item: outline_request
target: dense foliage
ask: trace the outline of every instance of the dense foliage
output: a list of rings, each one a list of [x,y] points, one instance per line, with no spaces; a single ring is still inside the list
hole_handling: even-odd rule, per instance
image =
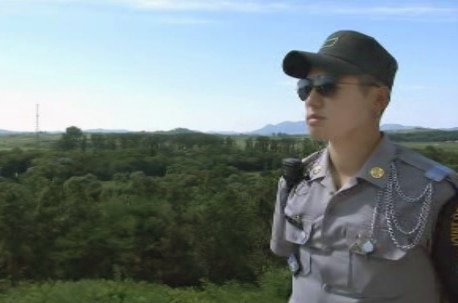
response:
[[[124,278],[167,284],[172,286],[199,285],[202,278],[216,284],[232,280],[247,282],[256,281],[265,267],[277,261],[268,250],[270,224],[281,159],[286,156],[298,156],[312,152],[314,147],[308,140],[297,141],[286,138],[276,138],[274,145],[268,137],[251,138],[238,142],[236,138],[199,134],[152,134],[92,135],[89,140],[82,140],[83,134],[71,127],[52,150],[14,150],[1,152],[0,158],[3,180],[0,184],[0,232],[2,239],[0,262],[0,278],[8,278],[13,284],[21,280],[49,280],[110,279],[117,273]]]
[[[285,136],[267,137],[246,137],[209,135],[200,133],[152,134],[145,133],[125,134],[85,134],[75,127],[70,127],[51,149],[13,149],[0,152],[1,181],[0,186],[0,279],[16,286],[22,281],[83,281],[90,279],[124,281],[144,281],[160,285],[201,287],[204,280],[209,285],[232,282],[264,284],[271,268],[284,268],[283,260],[273,257],[268,248],[272,214],[281,161],[284,157],[301,157],[319,149],[320,145],[303,138]],[[453,167],[458,167],[458,153],[448,152],[429,146],[420,152]],[[31,292],[37,293],[45,289],[49,293],[55,293],[55,299],[46,302],[58,302],[60,288],[79,293],[79,288],[90,287],[85,284],[66,284],[62,282],[57,291],[52,284],[44,284]],[[127,289],[125,285],[99,281],[100,289]],[[152,302],[145,292],[145,300],[134,296],[122,302]],[[163,289],[164,297],[153,302],[169,302],[167,294],[170,290]],[[204,291],[195,302],[205,302],[208,292]],[[29,298],[27,302],[43,302],[38,295],[36,301]],[[266,295],[262,292],[253,294],[253,298]],[[271,300],[266,302],[277,302],[274,295]]]

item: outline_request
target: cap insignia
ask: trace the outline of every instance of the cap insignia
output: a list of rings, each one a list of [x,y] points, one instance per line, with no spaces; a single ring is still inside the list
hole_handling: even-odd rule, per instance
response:
[[[340,37],[334,37],[336,38],[331,38],[325,41],[323,45],[322,44],[322,48],[326,48],[334,46],[337,42],[339,38]]]

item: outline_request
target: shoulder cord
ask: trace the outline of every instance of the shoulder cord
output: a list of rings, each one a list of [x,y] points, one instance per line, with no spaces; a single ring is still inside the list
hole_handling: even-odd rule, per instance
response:
[[[386,218],[386,223],[390,237],[394,244],[400,249],[405,250],[409,250],[415,247],[420,242],[427,224],[432,203],[433,187],[432,180],[427,184],[421,193],[413,197],[407,195],[403,192],[399,182],[398,174],[396,166],[393,159],[390,165],[390,172],[386,187],[378,191],[376,200],[372,215],[369,231],[369,240],[373,243],[377,242],[374,238],[375,226],[377,222],[377,218],[382,208]],[[396,211],[394,193],[400,200],[400,202],[415,203],[422,202],[418,218],[415,224],[409,228],[400,224],[399,215]],[[399,150],[395,153],[399,156]]]

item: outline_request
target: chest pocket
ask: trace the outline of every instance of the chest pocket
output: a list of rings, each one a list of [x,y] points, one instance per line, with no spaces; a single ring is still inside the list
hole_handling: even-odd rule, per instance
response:
[[[306,244],[309,240],[311,235],[313,222],[308,214],[304,213],[304,207],[307,202],[307,198],[310,188],[306,181],[303,181],[293,188],[286,205],[285,210],[286,223],[285,230],[285,239],[290,242],[295,244],[302,245]]]
[[[287,222],[285,229],[285,239],[290,242],[296,244],[301,245],[305,245],[309,240],[311,236],[312,231],[313,221],[301,218],[289,217],[288,221],[294,220],[296,222]]]
[[[285,239],[288,241],[297,245],[296,255],[294,256],[300,258],[299,262],[300,262],[301,269],[299,273],[300,276],[305,276],[309,274],[311,269],[311,260],[310,253],[306,250],[301,248],[301,246],[305,245],[310,241],[312,231],[313,221],[304,219],[300,219],[300,223],[296,224],[292,224],[287,221],[285,228]]]
[[[355,248],[355,244],[361,239],[360,235],[361,229],[348,227],[347,232],[347,240],[349,247],[348,279],[347,282],[351,289],[357,293],[366,297],[374,297],[388,299],[396,298],[402,295],[415,277],[419,277],[428,275],[428,267],[427,256],[422,248],[418,247],[409,252],[397,247],[391,238],[388,230],[380,229],[375,232],[375,250],[369,254],[365,254]]]

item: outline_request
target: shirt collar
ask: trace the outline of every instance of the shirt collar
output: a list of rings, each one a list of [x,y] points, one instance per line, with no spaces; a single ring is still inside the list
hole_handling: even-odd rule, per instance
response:
[[[357,174],[356,177],[367,181],[381,188],[384,188],[388,180],[389,175],[390,171],[390,165],[396,155],[397,149],[395,145],[384,133],[383,137],[370,156],[363,166]]]
[[[329,162],[329,153],[327,148],[326,148],[321,151],[321,155],[320,156],[312,165],[310,171],[310,175],[309,173],[310,180],[314,180],[325,177],[328,171],[330,171],[329,168],[330,163]]]
[[[390,169],[390,164],[396,155],[396,145],[384,134],[382,134],[382,138],[368,159],[355,177],[361,179],[363,179],[381,188],[384,188],[388,180]],[[326,147],[322,152],[321,156],[312,164],[310,171],[310,180],[314,180],[325,177],[330,171],[330,166],[329,153]]]

